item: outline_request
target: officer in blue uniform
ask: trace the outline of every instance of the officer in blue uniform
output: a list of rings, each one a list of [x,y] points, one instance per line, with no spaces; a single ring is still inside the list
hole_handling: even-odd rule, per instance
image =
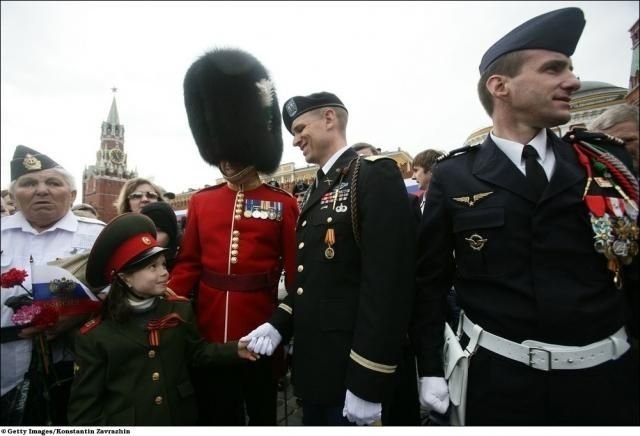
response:
[[[626,425],[638,422],[638,410],[632,410],[630,399],[639,389],[629,383],[632,371],[629,349],[629,309],[637,313],[637,302],[627,298],[637,276],[630,264],[638,250],[637,206],[639,189],[614,153],[626,159],[616,140],[576,130],[561,140],[549,129],[569,122],[571,95],[581,86],[573,71],[571,59],[585,24],[581,9],[566,8],[535,17],[505,35],[484,54],[480,66],[479,97],[494,123],[489,137],[480,145],[456,152],[436,165],[419,234],[417,310],[421,313],[415,327],[420,341],[419,368],[422,402],[442,412],[449,401],[440,358],[445,312],[441,303],[453,283],[464,315],[462,343],[471,353],[467,395],[467,425]]]

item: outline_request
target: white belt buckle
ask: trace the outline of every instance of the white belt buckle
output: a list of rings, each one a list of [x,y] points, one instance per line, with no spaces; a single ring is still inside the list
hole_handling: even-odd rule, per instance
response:
[[[541,347],[529,347],[528,354],[529,359],[528,366],[535,369],[544,371],[548,371],[552,370],[551,365],[552,356],[551,351]],[[547,364],[546,368],[535,366],[537,364],[534,360],[537,351],[545,353],[547,360]]]

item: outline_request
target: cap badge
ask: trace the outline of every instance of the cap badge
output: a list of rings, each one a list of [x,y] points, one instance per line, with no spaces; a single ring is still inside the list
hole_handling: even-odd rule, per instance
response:
[[[297,113],[298,109],[294,99],[292,98],[285,104],[285,108],[287,112],[290,117],[294,116]]]
[[[23,161],[23,165],[25,169],[31,171],[36,170],[40,170],[42,169],[42,165],[41,161],[34,156],[30,154],[27,154],[24,159]]]
[[[274,88],[273,83],[267,79],[263,79],[256,83],[256,85],[263,107],[269,107],[273,104]]]
[[[144,235],[141,239],[143,243],[143,244],[147,245],[151,245],[151,239],[145,236]]]

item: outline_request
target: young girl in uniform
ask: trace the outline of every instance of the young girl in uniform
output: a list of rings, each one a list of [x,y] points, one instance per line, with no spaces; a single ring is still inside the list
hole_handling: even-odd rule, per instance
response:
[[[76,363],[69,407],[69,425],[109,425],[132,426],[166,425],[181,426],[196,424],[197,412],[193,388],[189,375],[189,366],[237,363],[242,359],[255,360],[256,356],[246,349],[246,343],[230,342],[223,344],[211,344],[204,341],[198,333],[190,303],[187,299],[175,296],[166,286],[169,276],[166,267],[165,253],[167,249],[157,246],[156,229],[150,218],[140,214],[128,213],[117,217],[108,224],[98,237],[89,255],[86,274],[89,284],[95,287],[112,285],[103,307],[102,316],[85,324],[76,338]]]

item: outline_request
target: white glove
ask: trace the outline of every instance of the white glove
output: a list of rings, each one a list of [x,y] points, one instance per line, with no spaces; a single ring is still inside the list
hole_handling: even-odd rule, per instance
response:
[[[282,340],[282,337],[278,331],[269,323],[264,323],[255,329],[246,336],[240,339],[241,342],[249,342],[247,348],[251,351],[260,354],[270,356]]]
[[[351,391],[347,390],[346,393],[343,415],[345,417],[350,421],[355,423],[358,425],[368,425],[381,419],[381,403],[373,403],[362,399],[352,393]]]
[[[449,406],[449,395],[447,381],[441,377],[420,377],[420,402],[422,406],[430,410],[433,410],[443,415],[447,410]]]

